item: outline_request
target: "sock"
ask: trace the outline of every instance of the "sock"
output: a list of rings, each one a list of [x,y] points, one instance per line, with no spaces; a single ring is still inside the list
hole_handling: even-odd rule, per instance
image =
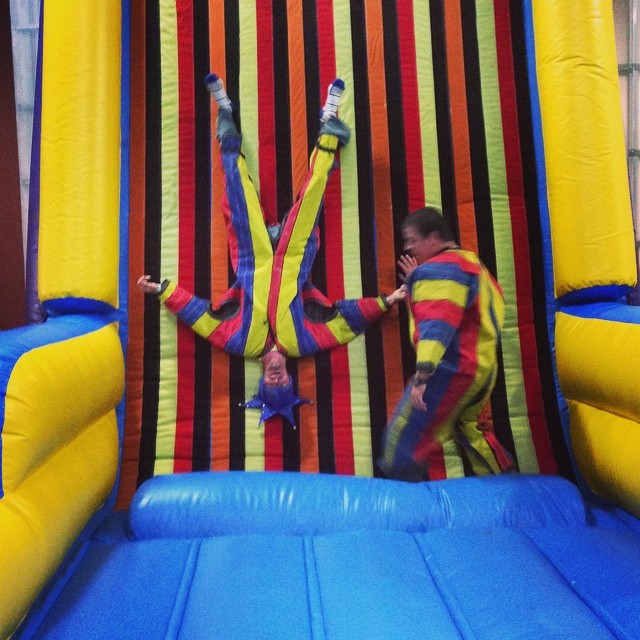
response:
[[[224,88],[222,80],[215,73],[211,73],[205,77],[205,85],[210,93],[214,96],[219,108],[230,110],[232,109],[232,104]]]
[[[345,87],[344,81],[337,77],[329,86],[326,100],[321,112],[321,120],[326,121],[330,118],[336,117],[340,100]]]

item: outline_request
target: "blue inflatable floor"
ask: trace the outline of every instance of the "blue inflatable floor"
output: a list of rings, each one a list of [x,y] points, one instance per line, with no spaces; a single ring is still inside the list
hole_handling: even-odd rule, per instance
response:
[[[623,527],[594,526],[578,490],[558,477],[506,476],[415,484],[339,476],[229,472],[155,477],[140,488],[126,517],[116,517],[96,534],[74,573],[33,637],[49,639],[236,639],[319,640],[389,639],[584,640],[640,638],[640,535]]]

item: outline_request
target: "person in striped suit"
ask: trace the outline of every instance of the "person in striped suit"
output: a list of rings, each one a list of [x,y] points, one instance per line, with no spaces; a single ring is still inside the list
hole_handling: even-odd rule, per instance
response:
[[[511,458],[497,440],[492,431],[479,429],[478,419],[494,387],[498,370],[498,349],[504,317],[504,302],[501,288],[476,255],[457,246],[449,226],[440,211],[433,207],[424,207],[406,217],[402,229],[405,253],[397,262],[409,291],[409,330],[416,353],[416,370],[386,427],[383,438],[383,452],[379,462],[380,469],[390,478],[414,481],[464,475],[459,460],[461,453],[474,475],[496,474],[511,467]]]
[[[332,302],[309,281],[312,265],[319,247],[319,221],[325,188],[336,162],[336,154],[339,147],[348,143],[351,131],[336,115],[344,84],[339,78],[330,85],[321,116],[320,132],[310,158],[308,172],[298,198],[279,226],[271,227],[266,225],[258,194],[250,178],[246,162],[241,150],[241,136],[235,125],[231,103],[218,76],[210,74],[205,83],[218,104],[217,131],[225,180],[225,189],[222,208],[227,228],[231,261],[237,279],[216,306],[167,280],[160,285],[146,275],[139,278],[138,285],[144,293],[155,293],[169,310],[215,347],[235,355],[263,359],[263,373],[256,402],[275,408],[279,401],[269,387],[283,387],[281,394],[290,410],[295,397],[286,367],[286,357],[302,358],[347,343],[360,334],[407,294],[404,285],[388,295]],[[290,411],[286,411],[286,417],[292,421]],[[263,420],[270,416],[263,411]]]

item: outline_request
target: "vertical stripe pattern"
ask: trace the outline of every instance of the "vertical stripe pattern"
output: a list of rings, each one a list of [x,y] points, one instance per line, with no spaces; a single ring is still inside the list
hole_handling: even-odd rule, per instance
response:
[[[388,293],[398,285],[395,261],[402,248],[400,223],[408,212],[426,203],[442,207],[464,248],[476,251],[504,288],[506,311],[500,373],[487,415],[522,471],[551,473],[568,468],[557,415],[545,330],[538,328],[542,290],[540,244],[528,90],[521,7],[507,0],[363,0],[284,0],[272,3],[233,0],[193,3],[182,0],[147,2],[132,54],[132,146],[137,160],[132,165],[131,209],[144,228],[131,224],[131,267],[159,278],[170,278],[203,297],[221,298],[232,277],[221,207],[223,184],[216,140],[212,138],[215,113],[202,82],[209,69],[223,78],[241,128],[247,165],[269,223],[280,221],[302,186],[328,84],[338,75],[347,83],[340,113],[353,135],[328,183],[320,226],[320,247],[312,269],[312,283],[333,300]],[[261,365],[214,351],[151,300],[131,290],[132,335],[145,342],[129,375],[120,505],[125,505],[136,485],[153,474],[196,469],[264,469],[375,475],[381,435],[415,362],[408,335],[406,312],[401,307],[348,345],[289,363],[301,395],[314,401],[297,409],[298,429],[277,418],[257,427],[259,413],[238,407],[256,392]]]

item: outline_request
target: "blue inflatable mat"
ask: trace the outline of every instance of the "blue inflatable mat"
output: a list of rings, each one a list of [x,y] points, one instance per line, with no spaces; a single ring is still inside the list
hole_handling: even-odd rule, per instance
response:
[[[125,532],[104,531],[95,537],[82,561],[35,636],[50,639],[132,638],[227,639],[412,639],[587,639],[640,637],[640,536],[630,531],[592,526],[583,500],[573,485],[557,477],[503,476],[414,484],[349,477],[279,473],[201,473],[156,477],[139,488],[130,510]]]

